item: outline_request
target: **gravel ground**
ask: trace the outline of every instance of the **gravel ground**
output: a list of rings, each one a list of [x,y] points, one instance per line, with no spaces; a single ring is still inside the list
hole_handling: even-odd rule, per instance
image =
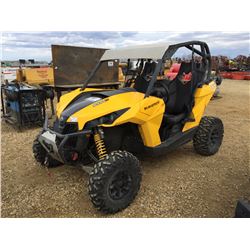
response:
[[[250,199],[250,176],[249,153],[250,130],[249,81],[242,81],[224,80],[221,87],[221,98],[211,101],[207,109],[206,114],[220,117],[223,121],[225,129],[225,134],[223,144],[220,150],[216,155],[209,157],[203,157],[195,153],[190,143],[163,157],[157,158],[147,158],[141,159],[143,170],[143,177],[141,189],[136,199],[127,209],[114,215],[105,217],[233,217],[236,203],[239,198],[245,197]],[[2,122],[2,143],[1,147],[2,173],[1,184],[2,206],[1,217],[103,217],[103,215],[94,209],[88,197],[87,190],[88,175],[80,169],[67,166],[52,169],[49,174],[35,162],[32,156],[32,143],[40,128],[28,129],[22,132],[18,132],[8,124]]]

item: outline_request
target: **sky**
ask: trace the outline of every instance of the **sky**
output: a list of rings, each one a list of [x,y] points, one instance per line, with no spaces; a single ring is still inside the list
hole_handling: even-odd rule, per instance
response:
[[[71,31],[69,32],[3,32],[1,35],[2,60],[34,59],[39,60],[51,61],[51,44],[63,45],[67,45],[87,47],[108,48],[125,47],[123,46],[159,43],[176,43],[191,40],[199,40],[207,42],[210,48],[212,55],[225,55],[233,58],[240,54],[246,55],[250,54],[250,32],[166,32],[133,32],[135,31],[127,32],[108,32],[103,31],[97,32],[75,32]]]

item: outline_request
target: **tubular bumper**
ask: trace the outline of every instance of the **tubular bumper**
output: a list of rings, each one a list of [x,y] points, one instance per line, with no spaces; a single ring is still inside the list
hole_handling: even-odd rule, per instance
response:
[[[62,134],[54,131],[48,127],[48,118],[46,115],[44,124],[43,129],[38,139],[44,148],[49,154],[49,155],[55,159],[59,160],[60,162],[65,163],[66,161],[63,154],[63,148],[66,143],[68,140],[70,138],[82,135],[90,134],[93,132],[90,130],[86,130],[72,133],[68,134]],[[58,137],[61,140],[57,140]]]

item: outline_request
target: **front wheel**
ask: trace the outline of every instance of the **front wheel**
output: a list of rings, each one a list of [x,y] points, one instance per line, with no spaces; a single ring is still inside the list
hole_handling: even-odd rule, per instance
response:
[[[196,152],[202,155],[208,156],[213,155],[218,151],[221,145],[223,138],[224,133],[224,129],[222,121],[219,118],[206,116],[202,118],[197,131],[196,132],[194,136],[193,141],[194,148]]]
[[[114,151],[103,159],[96,163],[90,175],[89,182],[89,195],[92,202],[96,208],[102,212],[107,213],[115,213],[127,207],[134,199],[138,192],[140,188],[141,176],[141,169],[138,159],[130,153],[125,151]]]

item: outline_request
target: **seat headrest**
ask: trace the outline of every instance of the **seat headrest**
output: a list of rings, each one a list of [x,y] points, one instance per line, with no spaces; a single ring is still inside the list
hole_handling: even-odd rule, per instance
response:
[[[192,63],[190,62],[182,62],[180,68],[179,73],[178,71],[178,75],[180,75],[184,73],[187,74],[191,72],[192,70]]]

